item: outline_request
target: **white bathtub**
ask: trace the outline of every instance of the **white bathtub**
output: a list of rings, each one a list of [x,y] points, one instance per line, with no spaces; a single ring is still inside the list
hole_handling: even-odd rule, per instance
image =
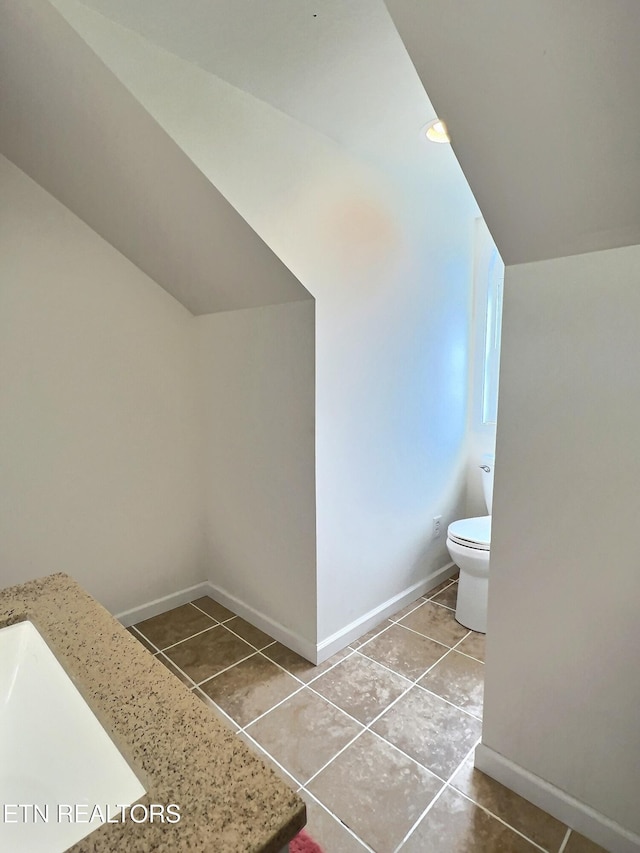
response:
[[[119,807],[131,805],[145,793],[143,786],[120,753],[32,623],[25,621],[0,629],[0,850],[15,853],[62,853],[101,825],[100,816],[118,821]]]

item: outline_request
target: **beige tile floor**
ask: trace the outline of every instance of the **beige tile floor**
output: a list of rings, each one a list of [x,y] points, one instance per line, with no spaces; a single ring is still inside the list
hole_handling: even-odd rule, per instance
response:
[[[207,596],[137,624],[129,630],[190,689],[215,711],[298,791],[307,803],[309,833],[330,853],[515,853],[542,850],[552,853],[598,853],[599,847],[473,768],[473,753],[481,734],[484,656],[484,636],[464,629],[453,618],[458,582],[453,578],[399,612],[320,666],[312,665]]]

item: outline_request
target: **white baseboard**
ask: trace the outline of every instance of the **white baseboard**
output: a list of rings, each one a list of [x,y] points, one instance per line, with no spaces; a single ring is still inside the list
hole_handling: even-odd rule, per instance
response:
[[[115,615],[116,619],[125,627],[127,627],[203,596],[210,594],[210,586],[208,582],[201,583],[171,594]]]
[[[430,575],[425,579],[414,584],[365,614],[319,643],[317,647],[316,662],[321,663],[353,641],[357,639],[382,621],[408,604],[452,575],[456,570],[454,563],[450,562]]]
[[[389,599],[321,642],[317,645],[282,625],[211,582],[204,582],[115,615],[123,626],[127,627],[203,596],[208,595],[303,657],[316,664],[321,663],[394,613],[443,581],[454,573],[457,567],[452,563],[448,563],[421,581],[416,583]]]
[[[208,590],[205,594],[209,595],[217,601],[235,613],[274,638],[290,649],[296,652],[309,661],[315,662],[316,652],[315,644],[272,619],[216,585],[207,583]]]
[[[480,770],[499,782],[612,853],[640,853],[640,837],[558,788],[513,762],[480,742],[475,753],[475,766]]]

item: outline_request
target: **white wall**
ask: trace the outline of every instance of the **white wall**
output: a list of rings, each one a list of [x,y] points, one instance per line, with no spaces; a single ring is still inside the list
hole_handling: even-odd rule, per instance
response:
[[[316,298],[317,637],[320,642],[423,579],[448,561],[444,537],[431,541],[432,516],[443,515],[443,526],[463,513],[465,470],[472,227],[476,206],[451,152],[440,146],[423,148],[425,160],[416,160],[413,139],[389,175],[371,168],[322,135],[196,67],[97,17],[83,16],[83,31],[118,75]]]
[[[344,147],[262,101],[74,3],[58,3],[119,78],[316,298],[316,469],[317,583],[310,593],[317,601],[317,640],[321,642],[410,588],[449,562],[444,536],[431,540],[432,516],[442,515],[442,527],[464,515],[472,230],[477,207],[450,149],[419,142],[419,120],[411,121],[404,148],[387,153],[386,168],[374,168]],[[248,605],[263,592],[245,582]],[[214,548],[222,522],[210,517]],[[207,318],[212,329],[232,320]],[[293,609],[307,607],[304,599],[292,597]],[[210,572],[214,582],[220,567],[214,558]],[[424,95],[425,116],[431,107]],[[225,568],[225,583],[233,583]]]
[[[492,750],[571,795],[632,832],[640,833],[640,762],[638,650],[640,645],[638,545],[636,533],[640,511],[638,428],[640,421],[640,373],[637,360],[640,307],[640,245],[507,268],[506,280],[490,582],[486,692],[483,742]]]
[[[316,642],[315,458],[314,449],[314,300],[307,300],[281,305],[214,314],[195,318],[199,357],[199,384],[204,420],[205,449],[203,467],[206,483],[206,507],[209,579],[217,589],[289,632],[288,643],[311,655]]]
[[[470,258],[467,254],[472,235],[458,222],[458,235],[434,227],[430,214],[409,198],[403,212],[398,198],[369,198],[362,227],[371,241],[371,265],[359,268],[360,260],[348,251],[336,270],[331,268],[332,258],[318,259],[318,268],[326,273],[317,297],[317,476],[319,637],[321,641],[423,579],[450,560],[443,537],[431,539],[432,517],[441,514],[443,532],[450,521],[464,515],[463,497],[466,472],[466,392],[468,359]],[[361,205],[358,195],[346,181],[332,189],[331,205],[337,211]],[[421,239],[403,215],[424,231]],[[376,235],[380,222],[389,230]]]
[[[130,608],[204,580],[200,471],[201,449],[196,409],[195,352],[191,314],[53,198],[8,161],[1,157],[2,215],[0,258],[0,407],[2,411],[0,513],[1,587],[61,570],[69,573],[113,612]]]

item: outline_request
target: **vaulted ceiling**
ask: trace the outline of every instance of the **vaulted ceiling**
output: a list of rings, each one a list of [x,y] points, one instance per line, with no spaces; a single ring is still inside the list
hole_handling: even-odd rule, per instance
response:
[[[419,146],[419,128],[436,115],[382,0],[187,0],[51,0],[71,20],[78,20],[78,9],[81,5],[142,36],[150,43],[256,97],[345,146],[388,162],[406,156],[407,148]]]
[[[296,120],[401,181],[424,180],[427,193],[459,192],[459,166],[419,140],[419,129],[438,113],[448,122],[456,154],[506,263],[517,263],[640,242],[640,117],[636,94],[640,87],[640,4],[635,0],[565,0],[486,0],[386,0],[268,0],[52,0],[69,19],[95,13],[193,67],[223,80]],[[190,160],[46,0],[10,0],[2,9],[0,149],[195,313],[305,298],[309,294]]]
[[[640,38],[640,4],[635,0],[458,0],[386,0],[390,12],[433,103],[450,128],[453,147],[505,262],[510,264],[640,243]]]
[[[0,151],[195,314],[200,314],[310,298],[306,289],[185,154],[106,67],[47,0],[9,0],[0,11]]]
[[[445,199],[446,215],[466,221],[478,211],[452,151],[427,144],[419,131],[436,114],[382,0],[268,0],[9,0],[2,8],[2,124],[0,150],[192,311],[198,314],[310,297],[290,270],[286,251],[278,258],[246,223],[241,203],[234,208],[219,191],[223,162],[213,172],[202,116],[214,114],[224,84],[255,99],[257,116],[270,108],[318,135],[318,145],[337,145],[348,156],[380,173],[400,194],[407,189],[418,199]],[[199,140],[193,138],[194,121],[184,123],[181,134],[173,131],[152,97],[154,61],[163,65],[164,80],[170,67],[189,89],[187,99],[174,86],[175,114],[187,109],[200,118]],[[201,92],[207,89],[207,75],[213,89],[200,101],[185,79],[197,77]]]

